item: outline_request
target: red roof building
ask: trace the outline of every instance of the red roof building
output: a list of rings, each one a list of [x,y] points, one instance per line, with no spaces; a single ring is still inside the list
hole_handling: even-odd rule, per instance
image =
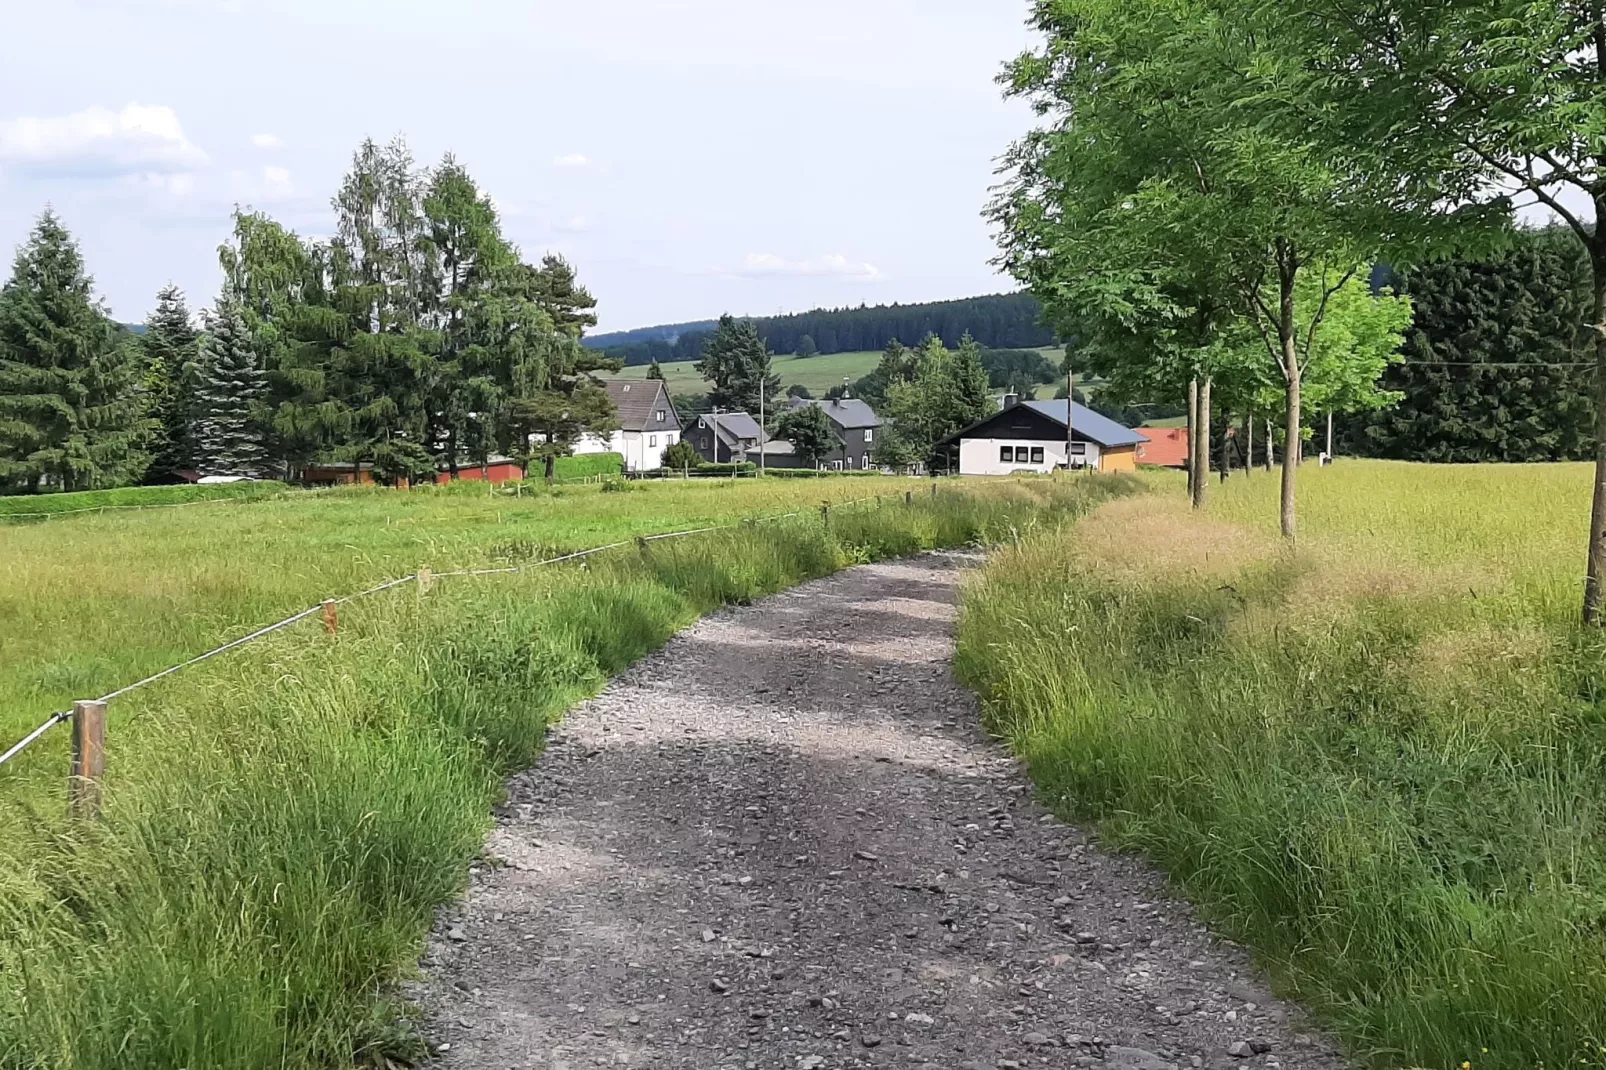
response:
[[[1143,426],[1136,429],[1149,440],[1138,446],[1136,459],[1139,464],[1176,468],[1186,468],[1189,448],[1189,437],[1187,428],[1163,428]]]

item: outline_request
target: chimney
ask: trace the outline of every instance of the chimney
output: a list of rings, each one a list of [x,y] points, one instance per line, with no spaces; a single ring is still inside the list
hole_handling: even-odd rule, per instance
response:
[[[1009,392],[1004,395],[1002,403],[1002,408],[1008,410],[1018,405],[1020,401],[1020,395],[1013,392]]]

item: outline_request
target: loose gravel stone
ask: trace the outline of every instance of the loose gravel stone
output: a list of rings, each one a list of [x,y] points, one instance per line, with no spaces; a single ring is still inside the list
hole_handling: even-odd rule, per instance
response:
[[[430,1037],[446,1070],[569,1070],[604,1065],[702,1070],[866,1070],[871,1067],[1111,1067],[1128,1070],[1200,1066],[1246,1040],[1224,1014],[1253,1002],[1256,1026],[1289,1069],[1345,1070],[1330,1043],[1269,994],[1245,955],[1210,935],[1139,859],[1105,854],[1084,831],[1045,818],[1021,767],[982,730],[976,701],[949,673],[957,591],[972,555],[935,554],[847,571],[756,604],[709,616],[639,663],[554,728],[540,765],[511,779],[485,854],[502,862],[473,869],[467,901],[443,918],[425,956]]]

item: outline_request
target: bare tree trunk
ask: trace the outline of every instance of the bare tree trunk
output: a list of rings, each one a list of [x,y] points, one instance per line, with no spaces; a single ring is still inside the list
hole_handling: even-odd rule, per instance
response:
[[[1193,505],[1196,509],[1204,507],[1211,466],[1211,402],[1212,380],[1208,375],[1200,386],[1198,406],[1198,437],[1191,443],[1195,459],[1195,478],[1193,486]]]
[[[1244,465],[1244,473],[1246,478],[1251,477],[1254,469],[1254,433],[1255,415],[1252,408],[1247,411],[1245,422],[1246,437],[1243,457]]]
[[[1198,400],[1199,383],[1196,377],[1191,379],[1188,386],[1187,451],[1186,467],[1188,476],[1188,494],[1190,501],[1194,499],[1197,476]]]
[[[1586,625],[1601,626],[1606,608],[1606,245],[1597,236],[1596,247],[1591,249],[1595,294],[1594,306],[1596,377],[1595,392],[1596,418],[1595,468],[1591,523],[1583,617]]]

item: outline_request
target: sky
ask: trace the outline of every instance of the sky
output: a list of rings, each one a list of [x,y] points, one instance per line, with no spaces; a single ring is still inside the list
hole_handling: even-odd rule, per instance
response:
[[[0,36],[0,252],[21,245],[39,212],[51,204],[79,240],[98,289],[120,321],[142,321],[164,283],[177,282],[196,308],[210,304],[221,281],[215,256],[236,203],[260,209],[311,238],[333,231],[329,200],[361,139],[404,136],[422,165],[453,152],[500,207],[505,231],[532,261],[548,250],[567,255],[599,302],[600,331],[740,314],[963,297],[1015,288],[989,265],[995,249],[982,213],[998,156],[1033,123],[1025,105],[1004,100],[994,80],[1003,62],[1031,44],[1025,0],[422,0],[5,0],[7,32]]]

